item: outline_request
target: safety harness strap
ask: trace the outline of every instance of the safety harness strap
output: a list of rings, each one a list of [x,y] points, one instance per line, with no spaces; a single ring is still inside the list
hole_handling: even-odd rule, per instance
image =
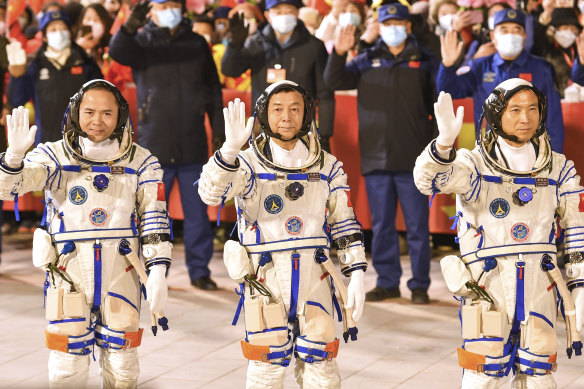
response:
[[[87,334],[77,337],[51,333],[45,329],[45,340],[47,348],[53,350],[74,354],[83,355],[88,355],[91,351],[89,347],[95,345],[95,337],[87,338]],[[72,350],[76,350],[81,348],[80,352],[72,352]],[[84,340],[78,340],[84,338]]]
[[[336,339],[335,341],[327,343],[324,350],[313,348],[304,347],[297,344],[295,348],[297,352],[303,353],[311,356],[315,356],[323,359],[324,360],[330,360],[337,357],[339,345],[339,339]]]
[[[98,341],[98,346],[104,348],[124,349],[140,347],[143,330],[142,328],[135,332],[114,331],[101,326],[96,326],[95,337]],[[118,347],[112,347],[112,345],[120,346]]]
[[[486,357],[483,355],[470,352],[462,348],[457,348],[458,356],[459,366],[465,369],[483,373],[491,372],[498,373],[502,376],[504,375],[504,371],[508,363],[494,363],[486,364]]]

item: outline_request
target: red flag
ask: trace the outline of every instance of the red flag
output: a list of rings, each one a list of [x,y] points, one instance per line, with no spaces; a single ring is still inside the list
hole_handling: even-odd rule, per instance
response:
[[[6,24],[9,28],[14,23],[18,21],[18,18],[24,11],[26,7],[26,0],[9,0],[7,5],[6,18]]]
[[[112,36],[115,35],[128,18],[130,14],[130,9],[128,5],[129,4],[123,3],[120,9],[119,10],[110,30],[110,33]]]

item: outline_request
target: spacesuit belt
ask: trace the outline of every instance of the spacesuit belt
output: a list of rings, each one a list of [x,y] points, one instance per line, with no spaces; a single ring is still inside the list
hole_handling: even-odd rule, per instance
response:
[[[557,365],[556,361],[557,359],[557,353],[552,355],[538,355],[527,352],[526,350],[520,349],[519,352],[519,356],[517,359],[521,373],[529,375],[544,375],[549,374],[554,371],[556,371]]]
[[[136,237],[131,228],[120,228],[118,229],[100,229],[86,230],[62,232],[53,234],[54,242],[59,243],[70,241],[95,240],[98,239],[102,240],[107,239],[135,238]]]
[[[246,359],[260,361],[269,363],[272,360],[286,358],[291,354],[293,349],[292,344],[288,349],[281,351],[277,351],[271,352],[270,346],[262,346],[254,345],[242,339],[241,344],[243,354]]]
[[[516,244],[492,247],[485,248],[477,250],[477,251],[461,255],[461,257],[466,264],[473,261],[493,257],[498,257],[525,254],[546,253],[555,255],[557,252],[557,248],[554,244],[544,243],[528,243],[526,244]]]
[[[86,334],[79,336],[72,336],[50,333],[45,328],[45,339],[47,348],[49,349],[77,355],[87,355],[92,351],[88,348],[96,343],[92,330]],[[77,352],[74,350],[80,350]]]
[[[504,376],[506,368],[509,362],[509,361],[502,363],[491,363],[487,364],[485,355],[478,354],[470,352],[462,348],[457,348],[458,356],[459,366],[465,369],[474,371],[482,373],[492,373],[488,375]]]
[[[266,252],[276,252],[297,249],[295,250],[315,248],[328,248],[328,239],[325,237],[310,237],[308,238],[298,238],[272,242],[268,242],[259,244],[246,244],[245,246],[249,254],[260,254]]]
[[[96,326],[95,337],[97,340],[97,345],[102,348],[119,349],[135,348],[140,347],[143,330],[142,328],[135,332],[128,332],[112,330],[103,325]]]

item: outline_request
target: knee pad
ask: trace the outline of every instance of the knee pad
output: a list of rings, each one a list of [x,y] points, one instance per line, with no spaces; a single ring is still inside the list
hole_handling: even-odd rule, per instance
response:
[[[89,370],[89,356],[82,356],[74,355],[54,350],[50,352],[48,364],[50,389],[63,388],[86,388]]]
[[[118,388],[135,388],[140,371],[137,350],[135,349],[121,350],[113,350],[115,349],[102,350],[102,354],[100,359],[105,387]]]

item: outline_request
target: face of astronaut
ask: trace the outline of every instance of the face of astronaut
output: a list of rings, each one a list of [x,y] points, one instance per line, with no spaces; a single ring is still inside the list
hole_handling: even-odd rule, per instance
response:
[[[518,140],[517,142],[506,140],[508,143],[516,147],[520,147],[529,141],[534,135],[538,127],[540,115],[537,96],[531,90],[524,90],[517,93],[509,100],[501,118],[502,129],[506,134],[516,136]]]
[[[295,137],[301,129],[304,115],[304,100],[301,94],[296,91],[283,91],[273,95],[269,100],[268,109],[268,122],[272,131],[281,135],[282,140],[274,138],[275,143],[286,149],[292,149],[296,142],[289,142],[292,140],[296,141]]]
[[[100,142],[110,137],[115,130],[118,119],[118,105],[114,95],[109,91],[102,89],[91,89],[85,92],[79,108],[79,121],[82,131],[86,133],[89,140],[96,142]]]

